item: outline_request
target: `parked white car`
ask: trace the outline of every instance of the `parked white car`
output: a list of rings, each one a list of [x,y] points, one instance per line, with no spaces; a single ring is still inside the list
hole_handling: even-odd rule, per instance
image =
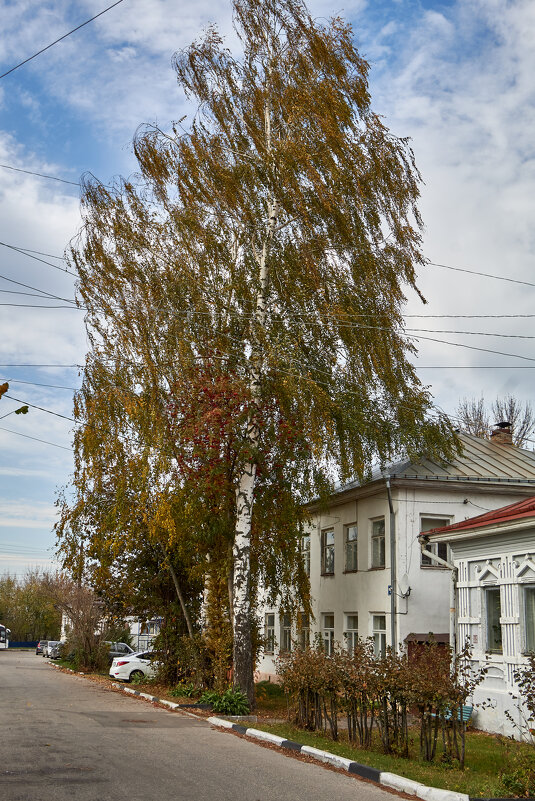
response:
[[[158,667],[157,663],[152,660],[155,652],[145,651],[114,658],[108,674],[116,679],[128,682],[135,676],[152,678],[155,675]]]
[[[43,656],[46,657],[50,657],[53,647],[59,645],[59,641],[54,641],[50,640],[45,643],[47,644],[43,646]]]

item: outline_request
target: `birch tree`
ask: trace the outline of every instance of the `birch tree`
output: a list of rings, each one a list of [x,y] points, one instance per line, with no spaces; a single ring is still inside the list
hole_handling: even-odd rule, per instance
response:
[[[206,370],[231,378],[236,399],[231,424],[205,469],[219,476],[225,464],[232,610],[234,681],[253,700],[253,657],[251,645],[255,569],[264,583],[280,581],[285,564],[296,564],[305,498],[328,490],[334,480],[368,476],[373,460],[383,463],[398,454],[451,456],[457,447],[448,420],[433,410],[429,390],[420,384],[411,360],[416,348],[404,332],[402,312],[407,291],[417,291],[416,270],[425,266],[421,251],[421,222],[417,206],[420,180],[408,142],[391,134],[371,107],[367,80],[368,66],[356,49],[351,28],[339,18],[317,23],[300,0],[233,0],[233,13],[241,54],[228,50],[214,26],[174,59],[178,82],[196,111],[166,132],[152,125],[140,129],[133,143],[142,178],[122,182],[112,189],[88,180],[82,201],[86,224],[72,252],[92,345],[102,357],[137,364],[139,385],[166,426],[170,465],[187,464],[192,447],[201,462],[199,444],[188,445],[182,404],[173,405],[173,396],[187,398],[188,386],[201,387]],[[202,416],[203,427],[222,416],[221,400],[214,396],[212,413]],[[292,522],[284,539],[281,506]],[[177,488],[185,477],[176,469]],[[278,561],[268,560],[278,547]]]

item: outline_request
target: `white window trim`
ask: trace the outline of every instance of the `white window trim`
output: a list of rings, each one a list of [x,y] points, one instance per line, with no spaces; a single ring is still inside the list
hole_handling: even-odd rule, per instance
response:
[[[386,519],[384,515],[380,515],[369,520],[369,539],[370,549],[369,558],[370,570],[381,570],[386,568]],[[384,530],[383,536],[384,542],[384,563],[381,565],[373,565],[373,548],[374,540],[382,539],[379,537],[374,537],[374,523],[378,522],[382,521]]]
[[[344,622],[345,620],[344,634],[345,646],[349,653],[353,653],[356,642],[358,642],[359,634],[358,612],[354,611],[355,612],[348,612],[344,613]],[[349,628],[348,621],[349,617],[357,617],[357,628]],[[350,640],[354,640],[351,649],[350,646]]]
[[[450,525],[454,523],[454,516],[448,515],[438,515],[435,513],[420,513],[419,518],[419,534],[423,529],[423,519],[437,521],[435,528],[442,527],[442,525]],[[448,570],[447,566],[431,561],[431,564],[427,564],[423,563],[424,554],[420,553],[420,568],[426,570],[433,569]],[[438,555],[439,543],[428,543],[426,549]],[[447,559],[449,562],[450,548],[446,543],[447,555]]]
[[[358,572],[359,566],[359,541],[358,524],[355,522],[344,525],[343,531],[344,535],[344,573],[353,573]],[[348,544],[354,545],[356,549],[356,568],[348,568],[347,563]],[[356,539],[349,541],[348,538],[348,531],[352,528],[356,528]]]
[[[321,630],[322,639],[326,655],[332,655],[334,648],[335,619],[334,612],[324,612],[321,616],[321,621],[322,625]],[[328,616],[332,616],[333,620],[333,625],[328,627],[325,624],[325,618]],[[325,637],[327,633],[329,633],[329,637]],[[329,644],[328,647],[326,646],[327,640]]]
[[[264,616],[264,637],[266,645],[265,644],[264,653],[267,655],[274,655],[275,653],[277,643],[276,642],[275,630],[276,622],[276,612],[266,612]],[[268,644],[268,631],[272,631],[273,635],[272,640],[273,644],[272,649]],[[268,626],[267,617],[273,615],[273,626]]]

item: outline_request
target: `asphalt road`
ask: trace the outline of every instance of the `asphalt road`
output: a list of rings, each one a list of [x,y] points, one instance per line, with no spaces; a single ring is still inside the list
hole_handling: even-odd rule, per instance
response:
[[[0,651],[0,801],[24,801],[41,798],[63,801],[155,801],[304,801],[393,801],[394,796],[373,784],[290,757],[231,734],[214,729],[204,721],[156,707],[147,702],[104,689],[99,685],[75,675],[65,674],[50,667],[45,659],[30,652]]]

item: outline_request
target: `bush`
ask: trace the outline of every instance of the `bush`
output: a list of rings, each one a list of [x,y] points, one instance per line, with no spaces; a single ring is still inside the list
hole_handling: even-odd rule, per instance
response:
[[[377,658],[370,640],[358,642],[352,653],[336,648],[330,656],[326,654],[321,644],[279,656],[277,670],[282,679],[285,692],[295,702],[295,724],[312,731],[329,729],[334,741],[338,736],[338,712],[345,712],[347,716],[349,741],[370,748],[374,727],[380,736],[384,753],[409,757],[409,741],[408,718],[409,710],[417,711],[420,724],[420,757],[429,763],[435,759],[440,733],[442,748],[441,760],[447,764],[457,759],[459,767],[464,768],[466,722],[460,712],[488,668],[472,669],[468,647],[453,659],[449,648],[440,647],[433,642],[421,649],[410,662],[405,654],[398,654],[389,648],[385,657]]]
[[[213,711],[219,714],[230,715],[249,715],[250,709],[246,695],[240,690],[236,690],[229,688],[222,693],[214,691],[205,691],[199,699],[199,703],[207,703],[212,705]]]
[[[191,698],[198,694],[198,690],[193,682],[185,682],[181,681],[173,688],[169,691],[169,695],[173,697],[186,697]]]
[[[236,690],[229,688],[217,698],[212,705],[213,711],[220,714],[229,715],[249,715],[250,709],[247,697],[241,690]]]

